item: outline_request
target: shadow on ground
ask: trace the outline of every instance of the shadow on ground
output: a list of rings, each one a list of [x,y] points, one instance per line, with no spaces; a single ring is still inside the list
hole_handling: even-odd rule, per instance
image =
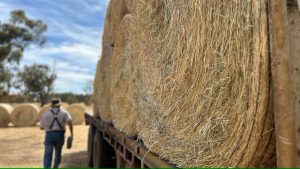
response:
[[[87,152],[85,151],[78,151],[80,152],[76,152],[65,154],[64,154],[62,158],[62,162],[60,166],[60,167],[65,168],[81,168],[85,167],[86,169],[87,165]]]

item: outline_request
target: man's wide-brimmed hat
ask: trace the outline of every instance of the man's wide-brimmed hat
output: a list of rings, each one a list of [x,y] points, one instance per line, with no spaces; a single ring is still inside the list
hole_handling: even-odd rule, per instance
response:
[[[58,98],[55,98],[51,100],[51,105],[54,106],[60,106],[61,102],[62,101]]]

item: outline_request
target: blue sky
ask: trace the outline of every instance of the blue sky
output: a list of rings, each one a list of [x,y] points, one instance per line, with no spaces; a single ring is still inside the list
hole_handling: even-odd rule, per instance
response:
[[[84,88],[88,82],[91,82],[94,78],[96,67],[101,51],[102,37],[103,27],[106,9],[108,5],[108,0],[0,0],[0,21],[6,21],[9,17],[9,11],[16,9],[23,9],[29,18],[40,19],[49,26],[45,35],[47,38],[47,43],[41,48],[35,46],[31,46],[25,51],[24,56],[21,62],[20,66],[29,65],[34,63],[43,64],[47,64],[51,67],[55,66],[56,73],[58,77],[55,83],[55,92],[65,92],[84,93]]]

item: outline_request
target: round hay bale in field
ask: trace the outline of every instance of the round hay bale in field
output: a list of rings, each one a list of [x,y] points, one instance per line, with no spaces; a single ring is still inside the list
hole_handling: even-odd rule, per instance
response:
[[[110,64],[113,51],[113,47],[109,45],[105,45],[107,46],[103,46],[102,56],[100,62],[99,62],[97,67],[97,71],[94,84],[94,110],[97,110],[96,115],[100,114],[98,115],[102,118],[101,119],[109,123],[111,123],[112,119],[111,114],[111,107],[110,109],[111,101],[111,95],[110,91],[111,79]]]
[[[127,6],[125,0],[111,0],[107,9],[106,14],[104,28],[103,34],[103,38],[102,43],[103,41],[103,46],[108,45],[114,45],[118,29],[120,23],[123,17],[127,12]]]
[[[82,104],[71,104],[67,109],[67,110],[70,114],[71,115],[73,124],[78,125],[83,124],[85,120],[84,118],[85,108]]]
[[[112,120],[115,127],[129,136],[137,136],[136,123],[137,117],[136,119],[136,114],[133,113],[132,109],[131,96],[129,91],[130,87],[130,79],[132,71],[132,66],[130,62],[132,56],[131,35],[130,37],[131,31],[132,15],[128,14],[123,18],[119,27],[119,32],[118,32],[111,63],[111,77],[112,81],[111,86],[111,98],[112,96],[111,102]]]
[[[171,1],[143,0],[135,0],[134,25],[133,29],[136,36],[140,35],[143,40],[133,38],[138,53],[134,59],[135,71],[135,78],[132,82],[132,88],[135,98],[134,109],[138,114],[138,122],[139,136],[150,150],[180,167],[272,167],[276,166],[274,138],[274,123],[271,105],[271,89],[269,75],[269,66],[267,24],[266,0],[243,0],[221,1],[217,0],[199,1],[169,0]]]
[[[11,122],[17,127],[22,127],[35,126],[39,116],[38,111],[39,113],[39,109],[36,105],[32,104],[21,104],[17,106],[13,109],[13,110],[11,114]]]
[[[5,103],[1,104],[0,105],[0,127],[7,127],[10,122],[10,115],[13,109],[11,105],[7,104],[3,104]]]

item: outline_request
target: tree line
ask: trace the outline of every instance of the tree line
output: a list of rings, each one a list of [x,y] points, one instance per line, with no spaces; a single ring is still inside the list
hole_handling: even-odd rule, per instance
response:
[[[10,18],[5,22],[0,22],[0,101],[4,101],[10,97],[11,90],[17,91],[19,94],[10,99],[14,100],[16,102],[28,101],[33,102],[40,102],[42,106],[49,101],[49,98],[54,96],[59,97],[70,103],[77,102],[82,102],[89,103],[90,95],[78,95],[70,93],[58,94],[54,94],[54,82],[57,77],[54,68],[50,68],[48,65],[42,64],[25,65],[22,69],[19,68],[21,59],[22,59],[24,50],[31,45],[35,45],[41,47],[46,43],[46,38],[44,35],[47,29],[47,25],[40,20],[36,20],[28,18],[23,10],[15,10],[10,12]]]

